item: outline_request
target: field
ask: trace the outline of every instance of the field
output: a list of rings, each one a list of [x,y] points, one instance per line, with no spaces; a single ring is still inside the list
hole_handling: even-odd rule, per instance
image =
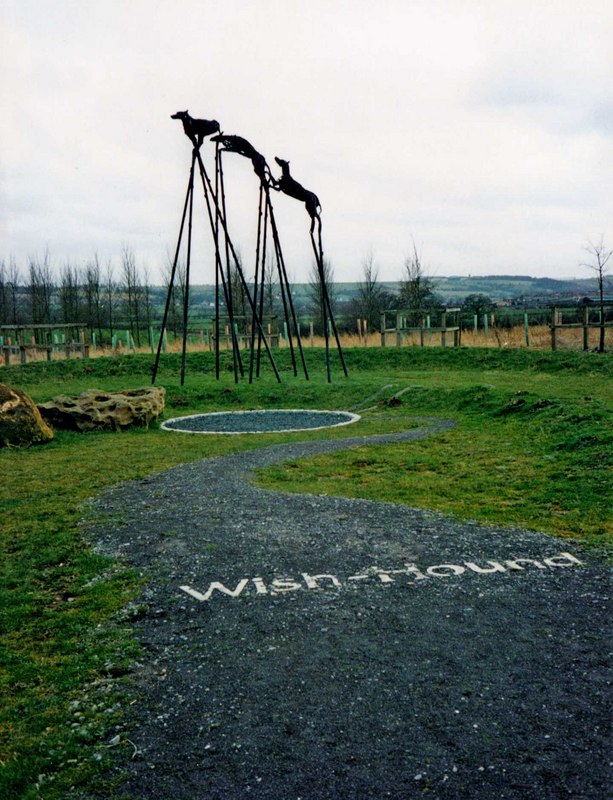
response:
[[[310,433],[228,437],[175,435],[158,429],[82,434],[59,431],[51,444],[34,449],[0,451],[1,546],[3,569],[0,590],[3,648],[0,669],[0,797],[64,799],[73,791],[96,791],[113,798],[112,786],[101,786],[104,765],[130,756],[129,740],[109,740],[108,730],[124,713],[120,697],[136,652],[125,608],[139,592],[139,575],[93,552],[78,530],[84,502],[107,485],[144,476],[180,463],[296,438],[321,438],[398,431],[413,425],[419,415],[455,418],[457,428],[420,442],[363,448],[270,468],[257,477],[265,486],[286,491],[349,495],[416,505],[479,521],[524,526],[600,549],[611,547],[612,361],[608,355],[562,351],[556,353],[509,349],[372,348],[347,348],[348,379],[334,360],[333,384],[325,383],[322,350],[307,351],[313,378],[308,382],[292,377],[286,349],[279,352],[283,382],[277,385],[268,368],[259,382],[234,384],[228,353],[224,353],[222,380],[215,382],[213,354],[201,352],[188,353],[186,386],[179,383],[180,356],[172,352],[162,358],[158,383],[167,389],[167,417],[213,410],[284,407],[358,409],[363,419],[351,428]],[[122,355],[111,358],[76,359],[0,369],[0,381],[25,389],[38,402],[60,393],[74,394],[92,387],[111,390],[148,384],[151,355]]]

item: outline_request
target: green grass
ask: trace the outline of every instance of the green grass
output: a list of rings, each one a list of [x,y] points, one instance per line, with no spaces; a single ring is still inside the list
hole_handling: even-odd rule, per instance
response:
[[[158,430],[81,434],[59,431],[51,444],[26,450],[0,450],[1,559],[0,606],[3,651],[0,661],[0,797],[63,799],[73,786],[93,788],[108,758],[132,752],[125,738],[117,747],[108,747],[110,726],[122,715],[121,692],[135,647],[123,608],[138,595],[139,577],[84,545],[78,526],[82,503],[107,485],[142,476],[184,462],[283,441],[399,431],[413,425],[417,415],[452,417],[458,422],[456,429],[419,442],[362,448],[266,469],[259,478],[265,485],[290,491],[351,495],[430,508],[489,523],[524,525],[601,548],[610,541],[611,391],[612,359],[594,354],[486,350],[378,349],[346,351],[350,377],[344,379],[335,363],[333,385],[325,383],[321,353],[307,353],[314,377],[308,383],[291,375],[286,352],[281,354],[282,385],[277,384],[268,373],[254,385],[233,383],[229,359],[224,359],[222,381],[215,382],[213,358],[207,353],[189,355],[186,385],[180,387],[178,355],[163,357],[158,383],[167,388],[167,417],[209,410],[278,407],[351,408],[390,383],[355,427],[320,432],[258,436],[186,436]],[[95,387],[109,390],[147,385],[151,358],[146,356],[44,363],[0,370],[0,380],[27,390],[36,401]],[[399,405],[388,405],[389,397],[406,387]]]

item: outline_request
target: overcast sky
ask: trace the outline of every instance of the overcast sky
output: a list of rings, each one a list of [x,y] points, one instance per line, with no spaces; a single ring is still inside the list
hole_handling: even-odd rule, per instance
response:
[[[132,247],[139,263],[157,273],[175,247],[189,171],[191,145],[170,113],[187,108],[193,116],[220,120],[223,132],[246,136],[277,172],[274,155],[290,160],[293,177],[320,196],[325,250],[338,280],[359,280],[361,260],[372,252],[383,279],[396,280],[414,240],[431,275],[520,274],[555,277],[586,277],[584,244],[603,235],[613,245],[613,2],[603,0],[214,0],[0,0],[1,208],[0,259],[15,258],[20,267],[49,249],[53,265],[82,264],[96,252],[103,262],[119,259],[122,246]],[[224,159],[230,231],[250,273],[255,245],[258,181],[247,159],[229,153]],[[302,203],[276,193],[273,198],[289,270],[295,280],[306,280],[310,267],[309,219]],[[194,282],[213,282],[213,250],[200,195],[194,244]],[[202,153],[210,167],[213,146],[204,144]]]

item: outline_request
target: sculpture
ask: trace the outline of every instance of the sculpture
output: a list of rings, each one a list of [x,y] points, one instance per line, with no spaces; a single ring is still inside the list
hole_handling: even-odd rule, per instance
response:
[[[173,119],[178,119],[182,121],[184,131],[195,147],[199,149],[203,142],[204,138],[220,130],[220,124],[215,120],[208,120],[191,118],[187,110],[177,112],[170,117]]]
[[[253,165],[254,171],[259,178],[262,184],[268,185],[271,178],[271,173],[265,158],[243,137],[235,135],[227,135],[222,133],[214,137],[210,140],[223,145],[223,150],[237,153],[250,159]]]
[[[311,219],[311,233],[313,232],[315,220],[321,221],[318,209],[321,209],[321,205],[317,196],[312,192],[306,189],[290,175],[289,162],[275,156],[275,160],[282,170],[282,177],[272,183],[273,188],[303,202]]]
[[[306,380],[308,376],[300,335],[300,326],[295,310],[270,196],[270,188],[302,201],[311,219],[311,239],[321,282],[327,374],[330,382],[329,336],[328,325],[332,326],[345,376],[347,372],[326,286],[323,258],[319,199],[314,193],[306,189],[291,176],[288,161],[275,158],[282,171],[281,179],[275,180],[265,159],[244,137],[221,133],[218,121],[192,118],[187,111],[177,111],[171,118],[181,120],[184,132],[193,146],[190,172],[156,356],[152,369],[152,383],[155,383],[184,230],[187,226],[187,255],[185,265],[185,290],[183,300],[183,341],[181,363],[181,386],[184,382],[188,325],[189,281],[192,241],[194,182],[196,164],[200,175],[209,223],[215,247],[215,315],[216,377],[220,377],[219,344],[219,295],[222,288],[229,320],[235,381],[243,371],[239,342],[239,333],[233,310],[233,275],[237,276],[251,313],[250,361],[249,380],[253,379],[255,343],[255,334],[257,330],[257,375],[259,375],[261,344],[265,349],[276,378],[280,382],[280,376],[264,331],[263,307],[267,234],[269,224],[271,229],[285,319],[285,333],[289,346],[294,374],[298,375],[292,335],[296,339]],[[255,173],[260,181],[255,271],[252,285],[248,284],[228,231],[223,170],[221,155],[223,151],[233,152],[250,159]],[[204,138],[209,136],[215,144],[215,184],[210,181],[200,153]],[[313,231],[318,220],[318,245]],[[221,261],[225,253],[225,268]]]
[[[326,283],[323,254],[321,217],[319,211],[321,207],[318,197],[291,177],[288,161],[275,157],[275,161],[281,167],[282,175],[279,180],[273,180],[272,184],[273,188],[303,202],[311,220],[310,235],[317,266],[322,296],[322,311],[328,381],[331,381],[329,350],[329,336],[328,325],[330,324],[335,337],[338,353],[345,376],[348,374],[334,318]],[[315,240],[314,231],[316,219],[318,223],[318,241]]]

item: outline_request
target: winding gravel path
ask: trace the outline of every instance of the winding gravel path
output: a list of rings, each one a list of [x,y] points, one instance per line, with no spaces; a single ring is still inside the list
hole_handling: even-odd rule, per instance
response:
[[[523,799],[603,798],[608,795],[607,737],[610,720],[607,662],[610,574],[605,563],[553,538],[524,530],[484,526],[394,504],[263,491],[250,483],[252,470],[269,464],[361,445],[392,442],[408,448],[413,440],[451,427],[451,423],[423,420],[424,428],[397,435],[285,444],[190,464],[114,488],[97,500],[87,526],[100,549],[140,569],[148,582],[132,625],[144,651],[133,673],[132,725],[127,735],[139,749],[121,788],[132,800],[242,800],[250,797],[271,800],[360,800],[364,798]]]

